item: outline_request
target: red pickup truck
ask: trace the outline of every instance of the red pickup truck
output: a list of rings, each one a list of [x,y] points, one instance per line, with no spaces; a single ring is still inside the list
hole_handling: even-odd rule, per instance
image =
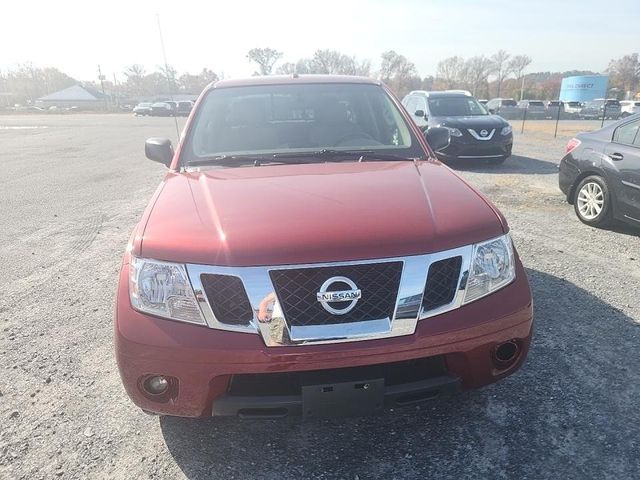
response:
[[[532,330],[532,299],[527,278],[501,213],[481,194],[434,158],[433,150],[448,144],[448,130],[434,127],[422,134],[387,87],[374,80],[354,77],[292,75],[220,81],[209,86],[197,100],[175,152],[169,140],[154,138],[146,141],[146,156],[167,166],[168,171],[132,235],[121,268],[115,313],[116,355],[124,387],[134,403],[147,412],[188,417],[227,415],[254,417],[349,415],[380,411],[386,406],[409,405],[461,389],[476,388],[496,381],[518,370],[527,356]]]

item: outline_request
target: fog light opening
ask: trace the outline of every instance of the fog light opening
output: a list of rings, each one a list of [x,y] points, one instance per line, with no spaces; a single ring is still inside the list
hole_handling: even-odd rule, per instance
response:
[[[161,395],[167,392],[170,384],[168,379],[161,375],[155,375],[153,376],[148,376],[143,383],[143,387],[146,393],[153,396]]]
[[[504,369],[512,365],[517,359],[519,355],[520,351],[519,344],[515,340],[511,340],[500,344],[497,346],[494,352],[494,361],[497,367]]]

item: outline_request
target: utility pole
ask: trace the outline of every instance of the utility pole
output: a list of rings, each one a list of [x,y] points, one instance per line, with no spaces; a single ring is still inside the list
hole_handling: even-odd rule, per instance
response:
[[[114,71],[113,75],[114,85],[114,90],[113,94],[116,106],[118,107],[120,106],[118,94],[118,85],[116,75]]]
[[[521,90],[520,99],[522,102],[524,93],[525,79],[525,74],[522,74],[522,79]]]
[[[108,110],[108,106],[107,99],[104,87],[104,80],[107,78],[102,74],[101,70],[101,66],[99,64],[98,66],[98,79],[100,80],[101,88],[105,104],[105,110]]]

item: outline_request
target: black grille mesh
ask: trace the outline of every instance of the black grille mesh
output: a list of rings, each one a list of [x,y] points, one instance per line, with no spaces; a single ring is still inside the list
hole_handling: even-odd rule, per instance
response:
[[[277,270],[270,271],[270,275],[285,317],[290,326],[322,325],[348,323],[388,318],[392,319],[402,271],[402,262],[385,262],[379,263]],[[325,281],[334,276],[343,276],[352,280],[362,292],[362,297],[351,311],[343,315],[334,315],[325,310],[317,300],[317,293]],[[334,285],[329,290],[339,290],[342,286]],[[338,309],[347,305],[337,304]]]
[[[234,276],[214,274],[202,274],[201,280],[211,308],[217,320],[223,323],[233,325],[247,325],[253,317],[253,314],[247,294],[240,278]]]
[[[458,256],[437,261],[431,264],[429,270],[423,299],[422,306],[425,311],[431,310],[448,304],[453,301],[457,287],[462,260],[462,256]]]

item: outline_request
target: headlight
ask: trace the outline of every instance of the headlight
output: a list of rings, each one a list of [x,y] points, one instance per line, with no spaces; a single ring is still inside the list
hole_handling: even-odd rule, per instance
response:
[[[512,242],[509,234],[498,238],[474,245],[471,265],[467,282],[464,303],[468,303],[487,295],[511,283],[515,277],[515,262]]]
[[[132,306],[139,311],[175,320],[206,325],[205,321],[198,305],[184,265],[153,260],[132,257],[130,267],[129,290]]]
[[[501,131],[501,135],[505,136],[510,134],[511,132],[512,134],[512,128],[510,125],[506,125],[508,126],[503,127]]]
[[[450,135],[456,137],[461,137],[462,135],[462,133],[458,128],[446,127],[450,134]]]

